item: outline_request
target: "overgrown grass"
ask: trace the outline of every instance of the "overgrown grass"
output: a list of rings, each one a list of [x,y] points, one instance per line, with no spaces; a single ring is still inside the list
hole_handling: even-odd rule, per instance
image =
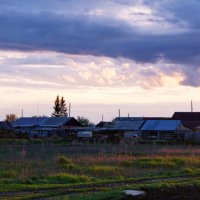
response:
[[[71,159],[68,158],[64,156],[60,156],[56,158],[56,162],[57,161],[59,165],[65,165],[72,164],[72,163]]]
[[[62,197],[58,197],[53,200],[65,200],[63,199],[72,200],[109,200],[113,199],[117,200],[121,200],[125,197],[123,191],[126,190],[140,190],[148,192],[149,191],[153,191],[164,192],[164,191],[172,188],[197,187],[198,187],[200,191],[200,180],[196,179],[188,179],[184,180],[181,179],[177,180],[170,180],[151,183],[135,184],[127,186],[109,190],[101,192],[89,194],[84,194],[84,193],[77,195],[70,195]]]
[[[0,171],[0,176],[1,180],[3,178],[16,178],[17,176],[17,171],[15,170],[3,170],[5,171]]]
[[[76,175],[63,173],[59,173],[57,174],[51,175],[47,177],[46,176],[46,180],[48,180],[48,182],[53,183],[82,183],[94,181],[95,179],[88,176],[82,175]]]
[[[68,184],[74,184],[117,180],[121,180],[131,178],[137,178],[159,176],[173,176],[188,175],[195,176],[200,174],[200,152],[198,146],[171,146],[173,145],[167,146],[152,144],[136,144],[132,146],[126,145],[125,144],[116,146],[108,145],[84,145],[70,146],[65,144],[53,143],[41,143],[41,140],[37,140],[38,144],[31,144],[27,143],[15,144],[15,143],[8,145],[0,144],[0,191],[21,191],[33,188],[50,188],[56,185],[59,187],[65,186]]]
[[[152,157],[154,158],[148,157],[144,157],[146,158],[138,158],[132,161],[132,166],[136,166],[135,167],[148,169],[149,168],[160,168],[169,169],[173,169],[185,166],[187,160],[186,158],[168,157]]]
[[[54,199],[57,200],[64,200],[65,197],[66,199],[67,200],[110,200],[112,199],[117,200],[121,200],[121,199],[123,196],[123,194],[121,190],[117,189],[113,190],[111,190],[100,192],[96,194],[95,193],[89,194],[85,194],[69,196],[62,197],[60,198],[61,197]]]
[[[195,149],[191,150],[191,146],[186,148],[178,147],[175,148],[179,149],[183,149],[183,156],[179,150],[177,155],[163,154],[163,149],[169,149],[169,147],[153,146],[153,150],[149,151],[146,150],[147,147],[152,148],[152,146],[144,146],[142,150],[140,145],[135,147],[141,154],[132,153],[131,149],[126,149],[126,146],[122,147],[111,146],[109,145],[104,148],[92,145],[81,146],[70,146],[42,144],[33,145],[15,145],[1,146],[1,152],[5,152],[0,155],[0,179],[7,178],[29,179],[33,177],[47,176],[58,173],[78,174],[93,177],[105,179],[110,177],[114,179],[121,177],[132,177],[143,176],[167,173],[172,174],[178,170],[184,172],[188,169],[192,173],[200,167],[200,160],[198,152],[196,148],[197,155],[195,153]],[[185,155],[186,150],[193,153],[190,155]],[[171,149],[175,149],[174,145]]]
[[[121,168],[116,166],[102,165],[96,165],[86,168],[86,172],[93,175],[94,176],[100,178],[100,177],[104,177],[111,178],[120,176],[121,172],[122,174],[122,170]]]

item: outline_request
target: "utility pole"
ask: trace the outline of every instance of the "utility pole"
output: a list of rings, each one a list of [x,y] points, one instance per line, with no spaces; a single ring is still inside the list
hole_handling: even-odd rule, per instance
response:
[[[23,119],[23,110],[22,108],[21,116]]]
[[[191,99],[191,112],[193,112],[193,103]]]
[[[37,118],[39,115],[39,98],[37,101]]]

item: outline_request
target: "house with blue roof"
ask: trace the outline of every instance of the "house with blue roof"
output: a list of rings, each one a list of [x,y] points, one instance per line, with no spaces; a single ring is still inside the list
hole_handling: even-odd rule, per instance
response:
[[[48,137],[53,135],[57,135],[61,137],[66,137],[73,129],[78,128],[82,126],[74,117],[48,117],[41,125],[32,131],[32,135],[37,135],[41,137]]]
[[[142,132],[141,133],[141,128],[145,121],[143,118],[139,117],[116,117],[114,121],[114,129],[119,131],[119,130],[123,131],[123,137],[126,138],[135,138],[140,137]]]
[[[96,139],[96,140],[103,141],[108,141],[112,138],[116,137],[117,138],[133,139],[137,138],[141,136],[141,128],[143,124],[145,121],[143,118],[139,117],[116,117],[108,127],[97,127],[93,130],[93,134]]]
[[[182,122],[179,120],[161,120],[157,119],[159,120],[146,120],[144,124],[141,129],[142,133],[142,138],[145,139],[173,139],[184,140],[185,136],[185,134],[189,133],[191,130],[183,126]]]
[[[20,133],[28,133],[26,134],[30,135],[32,130],[38,127],[42,124],[47,120],[47,117],[20,117],[22,118],[18,118],[16,121],[15,120],[12,124],[15,130]]]
[[[51,136],[55,134],[59,134],[62,136],[63,136],[73,127],[81,127],[81,125],[75,118],[71,117],[22,117],[13,122],[13,126],[17,131],[22,133],[26,133],[31,137],[46,137]]]

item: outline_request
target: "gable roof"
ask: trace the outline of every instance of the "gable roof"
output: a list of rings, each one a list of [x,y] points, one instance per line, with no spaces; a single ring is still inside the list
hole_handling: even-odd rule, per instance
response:
[[[126,117],[124,118],[116,118],[114,121],[114,129],[117,129],[120,130],[118,129],[122,130],[120,129],[127,130],[139,130],[143,124],[145,120],[142,118],[134,117],[128,118],[130,117]]]
[[[196,127],[200,126],[200,112],[175,112],[172,117],[172,118],[177,120],[181,120],[181,121],[185,127],[192,129],[196,129]]]
[[[102,121],[100,122],[95,126],[98,128],[112,128],[114,126],[113,122],[106,122]]]
[[[172,119],[182,120],[187,121],[200,121],[200,112],[175,112],[172,117]]]
[[[78,125],[79,123],[75,118],[71,117],[48,117],[50,118],[46,118],[48,119],[44,121],[41,125],[42,127],[46,126],[44,127],[56,127],[68,125],[68,122],[69,124],[72,120],[73,122],[75,121]]]
[[[22,117],[18,119],[12,123],[13,127],[32,127],[42,125],[40,124],[44,123],[45,120],[47,120],[47,117]]]
[[[182,124],[186,127],[194,130],[200,126],[200,121],[182,121],[181,119]]]
[[[151,131],[173,131],[177,130],[178,126],[182,125],[180,120],[147,120],[142,127],[141,130],[148,131],[146,130]]]
[[[70,125],[67,123],[71,123],[73,127],[74,126],[81,126],[81,125],[75,118],[71,117],[23,117],[16,120],[16,121],[12,123],[14,128],[21,127],[39,127],[37,126],[44,127],[57,127],[61,126]]]
[[[144,118],[142,117],[117,117],[113,120],[116,121],[136,121],[141,120]]]
[[[139,130],[142,125],[144,122],[144,120],[139,120],[137,121],[116,121],[114,128],[115,129],[131,130]]]
[[[146,120],[171,120],[173,118],[169,117],[142,117]]]

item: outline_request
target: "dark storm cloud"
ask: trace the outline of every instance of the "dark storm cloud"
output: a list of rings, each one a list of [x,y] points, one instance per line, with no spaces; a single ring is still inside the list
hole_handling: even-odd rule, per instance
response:
[[[140,62],[153,62],[159,59],[161,56],[170,61],[179,63],[192,62],[195,58],[199,56],[200,50],[200,40],[199,33],[193,32],[179,34],[159,35],[150,35],[138,33],[137,30],[120,20],[96,18],[96,19],[84,15],[82,16],[77,16],[61,15],[47,12],[43,12],[35,14],[12,12],[0,12],[0,19],[1,23],[0,30],[0,47],[3,49],[30,50],[46,50],[77,54],[90,54],[99,56],[122,57],[130,58]]]
[[[107,2],[103,1],[93,1],[85,0],[85,4],[81,1],[60,0],[61,1],[44,0],[39,2],[28,1],[9,1],[1,0],[0,17],[1,26],[0,27],[0,49],[36,51],[41,50],[53,51],[73,54],[94,55],[98,56],[119,57],[129,58],[136,61],[144,63],[149,62],[153,63],[161,59],[163,59],[171,63],[176,63],[198,67],[200,52],[200,39],[199,35],[200,19],[199,15],[200,7],[199,1],[195,0],[184,2],[179,0],[173,1],[154,1],[144,0],[142,5],[147,6],[152,9],[152,14],[162,18],[161,22],[155,18],[148,18],[149,22],[153,22],[158,23],[153,33],[149,30],[144,31],[137,26],[128,22],[128,20],[124,20],[108,14],[100,15],[89,15],[87,12],[91,10],[105,7],[109,5],[112,12],[117,14],[119,6],[127,6],[127,10],[131,6],[142,1],[119,0],[115,0]],[[164,33],[160,31],[164,22],[168,23],[177,28],[172,31]],[[187,77],[183,83],[197,85],[188,81],[190,76],[189,70],[184,68],[181,70]],[[180,32],[179,28],[185,30]]]
[[[158,4],[157,5],[157,11],[160,13],[171,13],[173,16],[166,18],[167,21],[167,19],[173,23],[177,22],[181,22],[186,24],[186,25],[192,29],[194,29],[193,31],[200,28],[200,14],[199,16],[200,8],[200,1],[196,0],[185,1],[179,0],[175,0],[177,1],[166,1],[162,2],[162,1]]]

